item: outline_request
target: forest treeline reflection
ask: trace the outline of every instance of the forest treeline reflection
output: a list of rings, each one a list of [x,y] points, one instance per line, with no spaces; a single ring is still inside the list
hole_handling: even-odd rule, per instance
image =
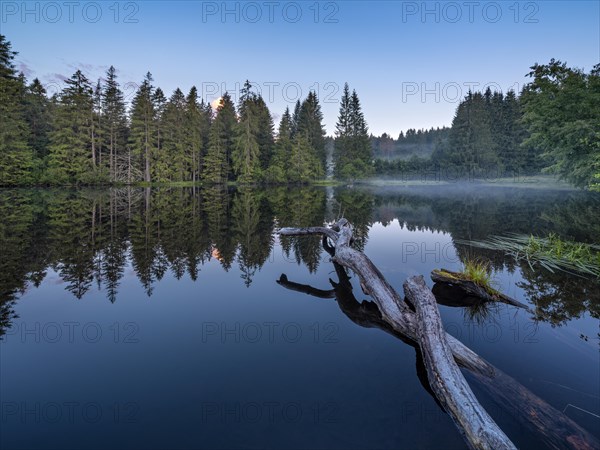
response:
[[[148,296],[152,295],[154,286],[170,271],[178,280],[186,274],[195,281],[203,265],[212,259],[218,260],[224,271],[238,266],[242,283],[249,287],[257,270],[267,262],[276,242],[275,232],[278,226],[314,226],[344,216],[355,226],[356,246],[364,249],[372,224],[393,225],[411,230],[440,231],[450,234],[453,241],[476,240],[508,233],[545,235],[552,232],[564,238],[588,243],[597,242],[600,233],[598,196],[582,192],[508,188],[438,187],[392,188],[358,187],[293,187],[268,188],[131,188],[96,190],[13,189],[0,191],[0,336],[11,324],[15,302],[28,288],[39,287],[50,269],[57,273],[74,299],[81,299],[94,287],[102,289],[110,303],[118,300],[119,286],[129,265]],[[524,281],[519,285],[538,308],[541,318],[557,326],[588,311],[594,317],[600,317],[600,292],[598,280],[588,280],[564,273],[553,273],[515,261],[501,252],[454,243],[459,258],[482,258],[488,260],[495,270],[521,271]],[[280,244],[285,257],[306,266],[312,274],[323,260],[321,240],[310,238],[281,237]]]

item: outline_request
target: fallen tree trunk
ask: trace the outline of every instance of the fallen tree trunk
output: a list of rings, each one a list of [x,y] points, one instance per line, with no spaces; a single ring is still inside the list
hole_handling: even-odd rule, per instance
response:
[[[446,339],[439,312],[435,298],[425,283],[422,276],[409,278],[404,284],[404,290],[406,295],[415,306],[418,326],[419,344],[421,348],[429,382],[439,401],[463,433],[465,438],[471,447],[479,449],[512,449],[516,448],[506,435],[497,425],[478,401],[454,360]]]
[[[503,405],[518,409],[525,424],[541,438],[551,448],[595,449],[600,447],[597,439],[566,416],[545,402],[509,376],[498,370],[459,341],[446,333],[445,338],[455,361],[464,368],[470,371],[492,397]],[[382,329],[420,345],[418,321],[415,314],[390,285],[366,255],[350,247],[352,239],[352,227],[346,220],[342,219],[330,228],[321,227],[301,228],[283,228],[278,232],[282,235],[292,236],[307,235],[323,235],[324,247],[332,256],[333,262],[350,269],[359,276],[362,289],[372,297],[380,312],[381,320],[370,320],[370,324],[387,324]],[[287,278],[280,279],[280,283],[289,287]],[[414,305],[417,300],[408,298]],[[329,245],[327,238],[335,245]],[[359,320],[352,319],[360,324]],[[303,285],[293,286],[297,288]]]
[[[442,269],[438,270],[436,269],[431,272],[431,278],[434,282],[450,284],[461,288],[467,293],[479,298],[487,302],[500,302],[525,309],[528,311],[532,312],[528,306],[500,292],[495,290],[491,292],[484,287],[477,284],[472,281],[465,279],[461,273]]]

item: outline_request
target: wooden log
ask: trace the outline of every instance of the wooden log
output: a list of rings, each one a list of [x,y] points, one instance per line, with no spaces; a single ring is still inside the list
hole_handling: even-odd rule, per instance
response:
[[[512,378],[493,366],[452,336],[446,333],[445,337],[450,350],[457,364],[469,371],[493,399],[511,411],[518,409],[518,418],[550,448],[561,449],[593,449],[600,448],[600,443],[596,437],[582,428],[560,411],[552,407]],[[351,225],[343,218],[330,228],[319,227],[309,228],[284,228],[279,230],[279,234],[291,236],[319,234],[323,235],[324,248],[331,255],[334,263],[352,270],[360,278],[361,284],[369,293],[380,311],[382,323],[377,316],[376,322],[390,325],[380,327],[404,340],[419,343],[417,318],[415,314],[390,285],[366,255],[350,247],[352,236]],[[373,314],[368,323],[373,324]],[[327,238],[335,245],[329,245]],[[359,325],[361,320],[355,320]]]
[[[490,291],[484,287],[469,280],[465,279],[463,274],[443,269],[431,271],[431,279],[435,282],[440,283],[444,283],[459,287],[467,293],[479,298],[487,302],[500,302],[521,308],[533,313],[533,311],[526,305],[496,290]]]
[[[426,368],[430,385],[435,393],[438,400],[451,417],[471,447],[478,449],[516,449],[514,445],[479,403],[453,358],[448,344],[435,298],[425,283],[422,276],[408,278],[403,285],[406,296],[410,298],[416,310],[418,329],[419,342]]]
[[[353,271],[359,278],[364,290],[368,292],[378,306],[383,318],[398,332],[414,342],[418,342],[416,319],[414,313],[365,254],[354,249],[350,245],[352,238],[352,227],[346,219],[342,219],[330,228],[319,227],[301,228],[283,228],[279,230],[279,235],[290,236],[322,234],[331,240],[334,245],[332,260],[337,263]],[[446,338],[455,358],[460,365],[473,371],[489,376],[494,374],[494,368],[479,357],[471,350],[451,335],[447,335]]]

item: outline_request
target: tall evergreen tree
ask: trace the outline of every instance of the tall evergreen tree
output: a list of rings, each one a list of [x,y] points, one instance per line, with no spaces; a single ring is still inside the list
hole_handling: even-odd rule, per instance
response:
[[[209,136],[209,143],[207,153],[205,160],[205,167],[202,179],[208,183],[225,183],[232,178],[231,161],[231,155],[234,143],[233,142],[234,128],[237,122],[235,107],[231,99],[230,95],[226,92],[220,100],[213,123],[211,125]]]
[[[353,91],[350,95],[350,89],[346,82],[342,95],[338,120],[336,124],[336,137],[334,145],[334,172],[336,177],[344,179],[353,179],[372,175],[373,170],[372,163],[372,149],[367,126],[357,93]]]
[[[357,93],[353,90],[350,102],[350,107],[349,124],[351,129],[352,143],[352,150],[355,160],[357,160],[364,166],[361,170],[363,176],[368,176],[372,174],[371,163],[373,157],[368,132],[368,128]]]
[[[474,93],[470,91],[458,107],[452,123],[448,144],[448,152],[445,158],[446,162],[463,169],[477,173],[492,166],[497,166],[498,160],[497,156],[493,149],[492,134],[489,115],[484,95],[478,92]]]
[[[33,153],[29,143],[30,137],[28,125],[25,116],[25,85],[22,77],[17,77],[13,62],[17,53],[11,50],[11,43],[7,41],[4,35],[0,34],[0,164],[0,185],[24,184],[32,181],[31,174],[33,163]]]
[[[142,171],[144,182],[151,182],[151,166],[152,158],[156,143],[155,128],[155,118],[156,112],[153,99],[154,89],[152,85],[153,78],[149,71],[138,89],[132,103],[131,112],[131,119],[130,144]]]
[[[34,153],[35,159],[41,160],[45,158],[48,152],[49,140],[49,134],[52,128],[52,102],[48,99],[46,89],[36,77],[31,84],[27,87],[26,98],[26,118],[30,131],[29,140],[29,144]]]
[[[297,133],[302,134],[306,137],[315,154],[320,161],[322,166],[325,167],[326,163],[325,140],[325,130],[323,124],[323,116],[316,92],[310,91],[307,97],[301,105],[298,118],[297,129]]]
[[[241,92],[238,108],[239,123],[236,125],[234,145],[232,156],[233,169],[240,182],[245,183],[252,183],[260,180],[261,176],[261,151],[257,138],[259,130],[259,121],[258,96],[252,91],[249,81],[246,82]]]
[[[193,85],[185,100],[185,121],[184,125],[185,143],[185,147],[187,151],[187,164],[186,171],[189,173],[188,178],[195,183],[199,178],[200,171],[202,166],[202,161],[204,156],[203,151],[203,141],[204,125],[203,123],[204,105],[199,103],[197,88]]]
[[[291,137],[293,138],[296,134],[298,132],[300,116],[301,107],[301,103],[299,99],[298,99],[294,107],[294,111],[292,116]]]
[[[265,176],[266,181],[272,183],[282,183],[287,181],[287,172],[291,158],[292,140],[292,118],[288,107],[286,108],[279,125],[277,138],[273,157]]]
[[[319,159],[315,154],[313,149],[309,142],[308,137],[303,133],[297,133],[292,140],[290,150],[290,156],[287,164],[287,181],[295,183],[305,183],[323,177],[324,173],[323,168]]]
[[[166,108],[168,101],[161,88],[157,87],[152,96],[152,100],[154,108],[154,113],[153,130],[155,142],[151,159],[152,161],[152,177],[159,179],[167,177],[168,168],[167,168],[162,165],[166,160],[163,156],[165,138],[164,125],[165,124],[164,117]]]
[[[261,169],[266,170],[271,162],[274,154],[274,138],[273,134],[274,128],[273,120],[270,112],[262,96],[258,95],[254,100],[257,118],[256,138],[260,152]]]
[[[158,178],[159,181],[184,181],[189,168],[188,163],[188,155],[189,151],[185,127],[186,125],[186,100],[182,91],[178,87],[172,95],[165,107],[161,122],[161,127],[164,135],[162,147],[157,157],[157,168],[161,167],[161,172]]]
[[[338,119],[335,132],[336,137],[334,145],[334,173],[336,177],[341,178],[342,176],[342,168],[351,161],[352,156],[350,147],[351,141],[350,110],[350,102],[351,100],[349,87],[348,83],[345,83],[340,104]]]
[[[79,69],[71,78],[65,81],[66,86],[59,95],[59,102],[56,110],[54,130],[51,134],[48,175],[50,182],[65,183],[84,183],[94,181],[94,151],[92,129],[94,109],[93,89],[89,81]]]
[[[106,74],[106,81],[102,97],[103,121],[103,125],[105,141],[108,153],[108,164],[103,162],[102,153],[100,153],[100,161],[108,166],[110,181],[123,181],[127,180],[130,169],[129,164],[130,156],[127,148],[128,128],[125,103],[123,94],[117,81],[116,69],[111,65]],[[127,159],[127,172],[120,170],[119,160],[126,157]]]
[[[93,97],[92,110],[90,114],[90,127],[92,148],[91,152],[92,160],[92,164],[95,171],[98,167],[98,160],[101,159],[104,134],[102,128],[103,123],[102,122],[103,107],[102,96],[103,90],[101,80],[98,80],[93,93]]]

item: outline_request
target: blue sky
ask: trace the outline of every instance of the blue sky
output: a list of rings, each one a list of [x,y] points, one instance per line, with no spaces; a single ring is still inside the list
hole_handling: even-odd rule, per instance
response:
[[[395,136],[403,129],[450,125],[458,102],[470,87],[477,90],[487,85],[506,91],[511,88],[519,89],[527,82],[526,73],[533,62],[546,63],[553,57],[588,70],[600,61],[600,1],[476,2],[371,2],[349,1],[250,2],[152,1],[130,2],[22,2],[1,0],[0,33],[5,34],[19,53],[18,64],[30,80],[37,76],[53,91],[61,87],[61,80],[80,68],[92,79],[100,78],[111,64],[118,68],[120,82],[129,96],[148,70],[153,73],[155,83],[169,96],[177,86],[186,92],[194,84],[209,102],[226,90],[234,95],[246,78],[260,89],[277,122],[284,109],[313,89],[319,93],[328,133],[333,133],[343,84],[347,82],[358,92],[371,132],[377,135],[386,132]]]

